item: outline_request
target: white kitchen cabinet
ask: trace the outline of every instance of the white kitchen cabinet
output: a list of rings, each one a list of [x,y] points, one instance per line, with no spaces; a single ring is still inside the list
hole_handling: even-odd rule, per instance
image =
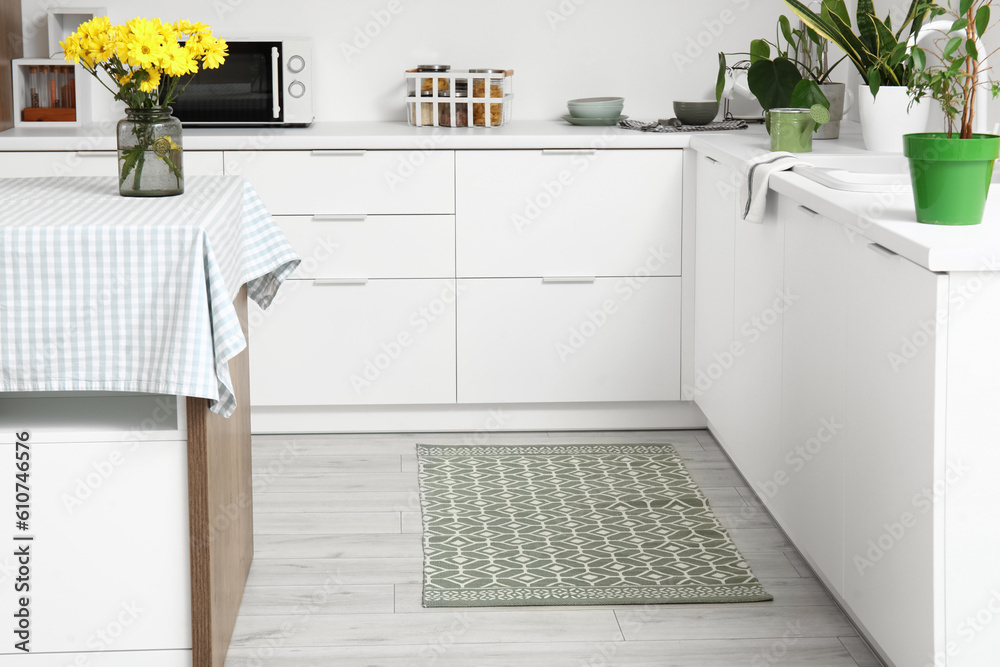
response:
[[[275,216],[275,220],[302,261],[291,277],[296,279],[329,278],[446,278],[454,276],[454,216],[425,215],[373,216],[328,216]]]
[[[114,177],[118,174],[117,155],[116,151],[102,151],[83,150],[79,151],[52,151],[0,152],[0,178],[21,177],[85,176],[101,176]],[[185,175],[223,175],[223,152],[203,151],[184,151],[183,164]]]
[[[651,278],[601,278],[578,282],[545,281],[535,278],[511,279],[460,279],[458,313],[458,401],[464,403],[570,402],[579,401],[658,401],[679,400],[680,346],[680,279],[655,277]]]
[[[694,399],[714,427],[720,439],[734,432],[731,426],[731,409],[733,405],[732,377],[728,372],[733,363],[735,275],[735,222],[737,214],[736,170],[702,154],[697,156],[696,208],[695,289],[694,317],[695,321],[694,359],[695,369],[693,386],[684,387],[684,399]]]
[[[846,421],[846,374],[848,263],[850,243],[844,228],[783,196],[779,202],[784,222],[784,290],[796,300],[782,318],[782,333],[781,430],[777,442],[783,455],[771,475],[761,482],[757,489],[798,549],[833,591],[843,596]]]
[[[11,519],[0,559],[0,571],[14,575],[23,564],[22,582],[31,588],[15,592],[13,579],[7,579],[0,601],[0,613],[13,620],[21,595],[29,599],[32,655],[80,653],[83,661],[74,664],[112,665],[111,655],[130,655],[133,661],[142,661],[139,651],[170,652],[174,665],[190,664],[192,640],[187,446],[183,397],[106,393],[49,392],[0,394],[0,473],[7,482],[2,506]],[[19,664],[23,654],[15,649],[12,632],[0,648],[0,655]],[[15,530],[15,504],[29,505],[26,531]],[[26,474],[28,491],[15,487],[17,474]],[[16,434],[28,431],[29,438],[18,447]],[[14,553],[27,547],[26,563]]]
[[[943,598],[943,577],[937,569],[943,565],[942,521],[944,504],[933,502],[935,485],[942,472],[935,458],[945,435],[944,400],[947,327],[937,319],[938,309],[947,307],[948,276],[933,273],[857,236],[849,251],[846,369],[846,475],[844,553],[844,598],[852,611],[896,665],[924,665],[942,643],[941,628],[935,623],[935,601]]]
[[[625,276],[638,272],[657,276],[679,276],[681,272],[681,208],[682,152],[678,150],[500,150],[488,151],[460,151],[456,158],[456,210],[457,276],[462,277]]]
[[[334,279],[288,280],[267,312],[254,309],[250,315],[251,357],[251,394],[254,406],[374,405],[455,403],[455,311],[456,289],[454,280],[430,279]]]
[[[454,151],[345,151],[327,150],[297,151],[278,150],[274,151],[225,151],[225,173],[245,176],[254,186],[269,211],[281,215],[345,214],[453,214],[455,209]]]
[[[734,325],[734,349],[729,376],[731,399],[727,406],[727,420],[740,426],[728,440],[727,450],[740,467],[749,483],[757,490],[783,466],[783,453],[780,441],[781,400],[782,318],[794,305],[794,299],[783,287],[784,221],[779,210],[779,197],[768,197],[764,220],[759,224],[745,222],[738,214],[735,225],[733,321]],[[764,504],[771,508],[771,499],[763,496]]]

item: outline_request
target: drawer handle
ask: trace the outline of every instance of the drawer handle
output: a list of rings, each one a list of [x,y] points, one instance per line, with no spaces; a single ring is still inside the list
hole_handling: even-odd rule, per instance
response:
[[[593,284],[596,280],[596,276],[551,276],[549,277],[542,277],[542,284]]]
[[[330,278],[326,279],[313,279],[313,286],[362,286],[367,284],[368,280],[367,278]]]
[[[803,205],[798,205],[798,208],[804,212],[812,217],[819,217],[820,214],[816,211],[810,208]]]
[[[367,214],[320,214],[318,215],[313,215],[312,220],[316,222],[364,222],[367,218]]]
[[[561,155],[583,155],[592,156],[597,154],[597,149],[542,149],[542,155],[552,155],[556,156]]]
[[[874,252],[885,257],[894,259],[899,257],[899,255],[893,251],[877,243],[870,243],[866,246]]]
[[[77,151],[76,156],[82,158],[103,158],[116,157],[116,152],[112,151]]]
[[[364,156],[367,150],[312,150],[310,155],[317,156]]]
[[[708,155],[704,155],[704,159],[710,163],[714,164],[718,164],[718,160]]]

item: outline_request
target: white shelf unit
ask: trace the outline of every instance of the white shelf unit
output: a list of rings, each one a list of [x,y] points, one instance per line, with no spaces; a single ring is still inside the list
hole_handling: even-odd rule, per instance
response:
[[[52,58],[60,58],[63,53],[59,43],[69,35],[75,32],[81,24],[92,19],[97,16],[107,16],[107,9],[103,7],[52,7],[47,10],[47,26],[48,46],[47,55]]]
[[[14,127],[70,127],[82,125],[90,120],[91,99],[90,74],[79,64],[73,65],[60,58],[49,59],[43,58],[24,58],[12,60],[12,69],[14,110]],[[45,121],[25,121],[21,115],[27,105],[26,97],[30,88],[30,68],[43,66],[72,66],[74,71],[73,92],[76,112],[74,121],[49,120]]]

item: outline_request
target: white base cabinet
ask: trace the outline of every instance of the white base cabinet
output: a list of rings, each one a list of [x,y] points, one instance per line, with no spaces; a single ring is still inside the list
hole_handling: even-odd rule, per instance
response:
[[[680,279],[655,277],[642,279],[600,278],[582,282],[548,282],[538,278],[459,280],[458,353],[458,400],[462,403],[584,402],[617,401],[667,401],[679,399],[680,355]]]
[[[180,667],[191,664],[192,631],[186,422],[183,397],[122,396],[116,393],[55,392],[0,394],[0,472],[7,488],[2,498],[4,513],[10,517],[0,556],[0,579],[4,580],[0,611],[12,627],[0,649],[0,664],[47,665],[88,664],[115,667],[133,663]],[[31,655],[15,649],[15,625],[20,623],[26,606]],[[26,525],[21,530],[14,524],[20,511]],[[27,429],[28,439],[16,437]]]
[[[942,643],[943,627],[935,623],[936,601],[943,599],[943,496],[934,496],[935,482],[944,477],[943,460],[937,460],[943,450],[947,328],[937,321],[938,308],[947,309],[947,276],[930,272],[861,238],[857,237],[849,252],[848,277],[846,441],[846,491],[844,507],[844,598],[854,614],[897,666],[923,665]],[[904,345],[916,337],[927,345],[912,357],[905,356]]]
[[[736,207],[718,197],[712,184],[731,182],[734,170],[700,156],[699,161],[696,333],[696,364],[711,366],[728,343],[740,348],[706,390],[694,393],[717,437],[782,528],[884,656],[897,667],[933,664],[933,656],[945,647],[945,501],[941,493],[949,472],[945,454],[945,386],[949,373],[949,328],[947,321],[949,276],[931,272],[869,242],[864,236],[821,217],[787,197],[771,193],[762,225],[744,223],[737,212],[725,222],[724,213]]]
[[[352,279],[288,280],[267,312],[253,306],[249,317],[251,334],[251,391],[255,405],[280,406],[421,404],[455,403],[455,363],[456,287],[454,279],[380,279],[352,281]]]

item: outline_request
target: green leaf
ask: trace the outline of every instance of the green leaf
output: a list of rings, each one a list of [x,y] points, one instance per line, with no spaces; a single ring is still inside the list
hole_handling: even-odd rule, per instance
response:
[[[849,26],[851,21],[849,12],[845,2],[842,0],[825,0],[822,4],[823,9],[828,9],[831,14],[837,16],[845,23]]]
[[[907,58],[907,44],[904,42],[899,42],[894,48],[889,59],[889,65],[891,68],[895,68]],[[918,47],[914,47],[913,51],[921,50]]]
[[[795,86],[790,99],[790,106],[796,108],[809,108],[818,105],[829,109],[830,103],[818,85],[813,80],[803,79]]]
[[[879,53],[877,33],[873,21],[876,19],[874,7],[872,0],[858,0],[856,21],[857,20],[860,41],[863,43],[870,53],[877,56]]]
[[[788,18],[782,14],[778,20],[779,26],[784,39],[789,43],[793,43],[794,39]]]
[[[919,71],[925,70],[926,66],[926,54],[922,48],[914,48],[911,53],[912,53],[914,68]]]
[[[881,85],[881,75],[878,67],[872,67],[868,72],[868,84],[874,98],[876,96]]]
[[[958,13],[961,15],[965,15],[969,10],[973,4],[974,0],[961,0]]]
[[[976,34],[980,36],[984,34],[989,27],[990,13],[990,5],[985,5],[980,7],[976,13],[975,20]]]
[[[725,86],[727,69],[726,54],[721,52],[719,54],[719,67],[716,86],[716,101],[720,103]]]
[[[759,39],[754,39],[750,45],[750,60],[751,64],[763,59],[770,59],[770,47],[766,41]]]
[[[953,32],[961,30],[965,30],[969,23],[967,19],[963,17],[954,21],[951,27],[948,32]]]
[[[790,106],[793,92],[796,86],[802,79],[800,72],[792,62],[784,58],[778,58],[773,61],[765,60],[759,60],[752,64],[748,72],[747,81],[749,87],[756,97],[765,111],[770,109]]]
[[[966,53],[974,62],[979,60],[978,48],[976,44],[976,40],[971,38],[966,40]]]
[[[964,40],[959,35],[951,38],[942,52],[942,58],[946,59],[953,55],[961,45]]]

